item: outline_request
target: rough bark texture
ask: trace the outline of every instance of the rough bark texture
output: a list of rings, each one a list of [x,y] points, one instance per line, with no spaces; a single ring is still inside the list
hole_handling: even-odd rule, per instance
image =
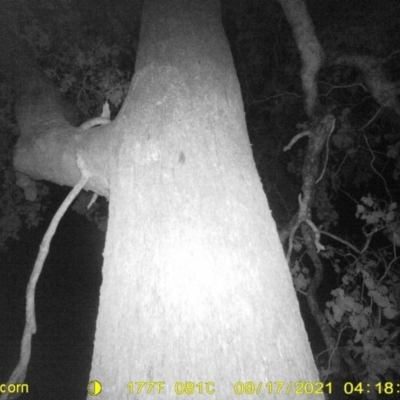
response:
[[[271,395],[266,391],[265,382],[284,382],[285,389],[299,381],[319,381],[289,273],[270,211],[255,166],[246,130],[241,94],[228,44],[221,25],[218,3],[212,0],[150,0],[145,3],[136,71],[129,94],[116,122],[116,128],[124,137],[112,171],[110,185],[110,214],[105,252],[105,259],[91,379],[98,379],[103,385],[102,399],[126,398],[130,388],[137,392],[136,381],[165,381],[163,398],[176,399],[175,382],[214,383],[216,398],[225,399],[235,397],[234,386],[236,382],[265,383],[257,398],[282,398],[274,386]],[[297,398],[294,385],[285,398]],[[201,398],[198,385],[192,398]]]

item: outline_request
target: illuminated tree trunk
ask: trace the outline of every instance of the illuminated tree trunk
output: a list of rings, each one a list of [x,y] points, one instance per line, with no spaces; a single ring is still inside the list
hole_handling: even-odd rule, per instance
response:
[[[126,398],[130,391],[137,393],[139,387],[135,382],[166,382],[151,389],[155,395],[162,386],[163,398],[171,399],[184,388],[176,382],[194,382],[193,393],[215,390],[216,399],[227,399],[235,397],[235,382],[264,382],[259,397],[280,398],[274,385],[270,395],[264,383],[280,381],[286,386],[297,381],[319,381],[289,273],[270,211],[255,166],[247,133],[240,89],[227,40],[223,31],[218,2],[213,0],[150,0],[145,2],[136,71],[129,93],[113,130],[122,136],[119,148],[112,156],[110,180],[110,214],[104,258],[103,279],[91,377],[103,385],[102,399]],[[296,398],[293,387],[285,398]]]

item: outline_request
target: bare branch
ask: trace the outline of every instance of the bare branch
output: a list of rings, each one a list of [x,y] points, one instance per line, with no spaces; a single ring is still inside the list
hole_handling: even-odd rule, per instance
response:
[[[301,75],[302,83],[305,99],[305,111],[310,118],[315,112],[317,104],[318,91],[317,84],[317,76],[323,60],[323,50],[315,34],[313,23],[308,13],[304,0],[279,0],[288,21],[292,28],[294,38],[302,60],[302,68]]]
[[[78,156],[77,162],[82,174],[80,179],[68,195],[59,208],[53,218],[45,234],[40,247],[39,253],[29,280],[26,293],[26,315],[25,326],[21,343],[20,359],[9,380],[8,384],[22,383],[25,378],[31,354],[31,344],[32,336],[36,333],[35,302],[35,293],[36,285],[42,271],[44,263],[49,251],[51,241],[61,219],[72,202],[86,184],[90,177],[90,173],[85,167],[82,159]],[[9,393],[7,390],[0,396],[0,400],[7,400]]]

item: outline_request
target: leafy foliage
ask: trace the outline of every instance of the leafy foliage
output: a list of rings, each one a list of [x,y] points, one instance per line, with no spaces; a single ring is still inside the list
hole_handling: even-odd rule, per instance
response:
[[[84,115],[91,115],[95,116],[99,114],[105,101],[110,103],[115,114],[120,107],[129,87],[129,79],[131,75],[131,71],[120,71],[118,64],[118,59],[121,54],[121,48],[115,44],[110,46],[98,40],[87,49],[81,49],[76,44],[63,51],[62,55],[57,56],[51,55],[54,59],[54,64],[48,64],[45,71],[49,78],[56,82],[62,92],[66,93],[68,97],[74,99],[75,104],[80,108]]]
[[[326,303],[325,315],[331,326],[337,328],[339,332],[347,331],[343,336],[338,335],[338,345],[349,358],[355,360],[355,372],[357,379],[364,379],[372,382],[397,380],[400,367],[400,330],[399,326],[400,306],[400,274],[398,268],[397,243],[392,238],[393,246],[389,247],[382,247],[377,251],[366,249],[363,253],[356,257],[345,252],[345,248],[336,248],[337,254],[331,258],[334,262],[335,270],[342,282],[340,286],[332,291],[332,299]],[[396,203],[389,204],[385,209],[381,209],[378,201],[369,196],[362,198],[362,204],[357,206],[356,216],[365,222],[363,230],[368,231],[372,234],[382,231],[390,239],[391,232],[396,232],[397,226],[394,222],[396,218]],[[375,398],[374,392],[368,397]]]

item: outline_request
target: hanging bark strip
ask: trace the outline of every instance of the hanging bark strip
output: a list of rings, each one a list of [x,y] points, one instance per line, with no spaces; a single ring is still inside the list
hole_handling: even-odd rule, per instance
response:
[[[35,293],[36,285],[42,271],[44,263],[49,251],[51,241],[61,219],[72,202],[86,184],[90,178],[91,174],[86,168],[80,155],[78,153],[77,160],[77,164],[81,172],[81,178],[73,188],[61,205],[54,216],[45,234],[40,247],[39,253],[29,280],[26,293],[26,314],[25,325],[23,335],[21,342],[21,348],[20,359],[17,365],[7,383],[7,387],[10,384],[23,383],[25,378],[31,354],[31,347],[32,337],[36,332],[37,328],[36,324],[35,309]],[[0,396],[0,400],[7,400],[10,393],[7,391]],[[13,394],[15,399],[20,394]]]

